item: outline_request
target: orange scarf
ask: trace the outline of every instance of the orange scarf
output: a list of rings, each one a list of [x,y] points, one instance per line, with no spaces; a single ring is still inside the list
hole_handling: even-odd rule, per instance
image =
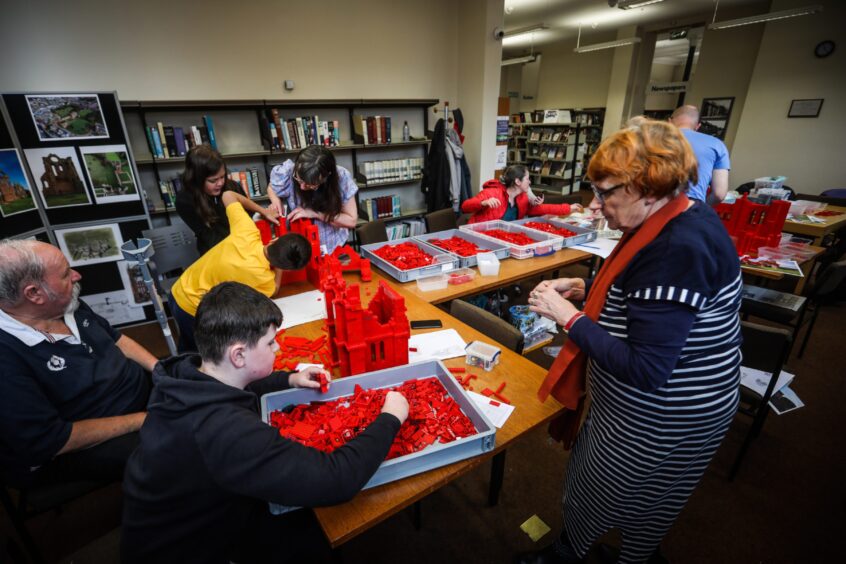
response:
[[[549,432],[552,437],[563,442],[566,449],[571,449],[578,433],[585,398],[587,357],[572,339],[568,339],[552,365],[538,393],[538,397],[543,403],[550,394],[564,406],[565,412],[551,422]],[[624,235],[618,244],[602,266],[591,287],[590,293],[583,310],[587,317],[597,322],[605,303],[608,291],[614,281],[638,252],[655,239],[669,221],[688,209],[690,200],[684,193],[672,200],[647,219],[635,232]]]

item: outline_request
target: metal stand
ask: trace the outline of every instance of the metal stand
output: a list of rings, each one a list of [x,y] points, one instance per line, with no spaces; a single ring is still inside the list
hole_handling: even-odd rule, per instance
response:
[[[154,252],[151,239],[139,238],[137,244],[133,241],[126,242],[120,247],[125,261],[137,264],[140,269],[154,308],[156,316],[171,354],[175,356],[178,352],[171,332],[161,299],[157,291],[148,263]]]

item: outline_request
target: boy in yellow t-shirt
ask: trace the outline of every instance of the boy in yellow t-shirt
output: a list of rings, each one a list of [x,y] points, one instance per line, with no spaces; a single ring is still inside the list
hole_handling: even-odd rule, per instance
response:
[[[228,191],[221,196],[230,226],[230,235],[209,250],[188,268],[173,285],[169,299],[171,309],[180,331],[179,351],[196,350],[193,333],[194,317],[201,299],[212,288],[222,282],[233,281],[247,285],[269,297],[273,297],[278,290],[282,272],[275,273],[273,269],[286,270],[296,270],[304,267],[311,258],[311,247],[305,238],[297,234],[283,235],[266,246],[262,242],[259,230],[241,204],[239,194]]]

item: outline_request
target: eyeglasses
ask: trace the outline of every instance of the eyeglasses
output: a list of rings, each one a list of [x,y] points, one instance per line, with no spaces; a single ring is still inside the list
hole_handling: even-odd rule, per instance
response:
[[[293,176],[294,180],[297,181],[301,188],[305,190],[316,190],[325,182],[326,178],[320,179],[318,183],[312,184],[307,183],[304,181],[295,173]]]
[[[626,186],[626,183],[622,183],[611,187],[607,189],[603,190],[598,189],[592,182],[590,187],[600,204],[604,204],[609,194],[617,190]]]

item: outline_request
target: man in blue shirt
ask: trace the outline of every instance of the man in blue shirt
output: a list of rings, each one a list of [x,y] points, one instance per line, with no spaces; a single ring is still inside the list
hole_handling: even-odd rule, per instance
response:
[[[149,373],[157,362],[155,357],[135,341],[117,332],[106,321],[78,299],[80,275],[72,269],[59,249],[43,242],[3,240],[0,244],[0,411],[0,470],[6,483],[19,486],[83,479],[120,479],[127,458],[138,442],[138,430],[144,421],[151,385]]]
[[[728,151],[724,143],[718,138],[698,132],[700,125],[700,116],[699,111],[695,106],[685,105],[676,109],[669,120],[680,129],[692,147],[698,162],[698,181],[695,185],[691,183],[688,192],[688,197],[708,202],[716,205],[724,199],[728,191],[728,175],[730,168],[730,163]],[[709,185],[711,190],[708,196]]]

